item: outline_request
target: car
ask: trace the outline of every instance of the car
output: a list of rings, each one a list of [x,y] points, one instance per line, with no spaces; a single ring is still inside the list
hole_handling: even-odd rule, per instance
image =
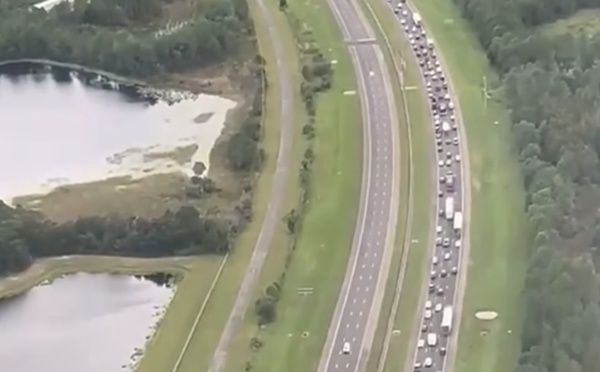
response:
[[[351,347],[349,342],[345,342],[343,345],[342,352],[344,354],[350,354],[351,348]]]
[[[421,363],[417,362],[415,362],[414,367],[414,371],[417,371],[421,369]]]
[[[451,145],[452,143],[452,139],[449,138],[445,140],[447,141],[445,142],[447,145]]]
[[[458,269],[455,265],[455,267],[452,267],[451,271],[453,275],[456,275],[458,271]]]
[[[439,297],[440,296],[444,295],[444,289],[442,287],[438,287],[436,293]]]
[[[460,162],[461,158],[460,160],[460,155],[456,155],[455,157],[455,161],[458,162]]]
[[[446,349],[445,347],[441,347],[439,351],[440,351],[440,355],[443,356],[447,355],[446,354]]]
[[[438,257],[436,256],[434,256],[432,261],[433,265],[437,265],[438,263]]]
[[[432,302],[430,301],[426,301],[425,305],[425,309],[427,310],[431,309],[432,305]]]
[[[444,269],[443,268],[440,272],[440,276],[442,277],[446,277],[447,275],[447,271]]]
[[[441,245],[442,243],[442,239],[441,237],[437,237],[436,240],[436,245]]]
[[[437,273],[435,271],[431,271],[430,276],[431,280],[435,280],[437,276]]]
[[[438,225],[436,228],[436,232],[439,234],[442,233],[443,229],[442,226]]]
[[[451,258],[451,254],[450,252],[446,252],[443,257],[445,261],[446,260],[450,260]]]
[[[429,286],[428,290],[430,294],[431,293],[435,292],[435,285],[434,283],[430,283]]]
[[[418,342],[417,347],[419,348],[423,348],[425,344],[425,341],[423,339],[419,339]]]
[[[432,315],[431,310],[426,310],[424,314],[424,318],[428,320],[431,319]]]
[[[440,303],[439,303],[435,305],[434,311],[437,312],[441,312],[442,308],[442,304]]]
[[[444,162],[445,161],[441,160],[438,162],[439,166],[439,167],[443,167],[444,166]]]
[[[452,166],[452,161],[451,159],[447,159],[445,163],[446,166],[448,167]]]
[[[421,328],[421,332],[426,333],[428,331],[428,327],[427,324],[423,324]]]
[[[424,362],[423,365],[426,367],[431,367],[433,363],[433,362],[431,357],[427,357]]]
[[[453,140],[454,145],[458,145],[459,144],[459,140],[458,137],[455,137]],[[455,124],[454,126],[456,126]]]
[[[443,191],[441,188],[438,192],[438,195],[440,198],[444,196]]]
[[[408,11],[407,10],[403,10],[402,15],[406,17],[408,15]]]
[[[441,176],[440,179],[440,183],[443,183],[441,184],[445,183],[446,179],[446,178],[445,176]]]
[[[450,244],[450,239],[448,238],[444,238],[443,241],[442,245],[445,247],[448,247]]]
[[[460,249],[461,247],[461,241],[460,239],[455,242],[455,247],[456,249]]]
[[[446,158],[448,159],[452,158],[452,153],[451,152],[447,152],[446,154]]]

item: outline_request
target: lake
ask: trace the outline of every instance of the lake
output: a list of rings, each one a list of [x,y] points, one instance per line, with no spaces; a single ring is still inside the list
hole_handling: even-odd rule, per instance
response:
[[[0,199],[10,202],[13,197],[48,192],[62,185],[91,182],[124,175],[139,178],[158,173],[183,172],[191,175],[194,162],[203,162],[208,168],[210,151],[223,129],[227,112],[237,104],[233,101],[217,96],[203,94],[170,105],[165,102],[150,104],[139,99],[135,100],[119,91],[90,86],[74,73],[62,71],[63,78],[57,79],[57,75],[46,72],[14,76],[3,73],[4,67],[0,71],[0,172],[2,179],[0,186]],[[184,163],[158,155],[169,153],[190,145],[199,146],[192,157]]]
[[[142,348],[160,316],[161,311],[168,303],[174,291],[151,281],[130,276],[101,274],[75,274],[55,280],[52,284],[36,287],[22,296],[0,302],[0,365],[3,371],[18,372],[49,371],[72,372],[113,372],[130,370],[122,367],[131,364],[131,357],[136,348]]]

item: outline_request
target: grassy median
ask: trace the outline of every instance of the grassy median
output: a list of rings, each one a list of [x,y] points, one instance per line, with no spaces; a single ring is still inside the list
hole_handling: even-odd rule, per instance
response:
[[[525,248],[527,239],[526,220],[523,205],[524,195],[521,184],[516,156],[512,153],[512,139],[506,109],[499,104],[491,101],[485,102],[482,90],[483,76],[490,82],[497,79],[469,27],[449,0],[423,0],[415,3],[445,60],[451,80],[458,96],[468,138],[470,162],[472,214],[471,219],[471,250],[469,260],[468,281],[462,315],[456,369],[465,372],[485,372],[504,371],[507,365],[512,365],[518,355],[520,334],[522,298],[520,294],[525,270]],[[491,323],[478,322],[474,316],[476,311],[487,309],[499,312],[499,318]]]
[[[314,143],[315,159],[312,172],[311,197],[291,263],[286,272],[285,281],[277,307],[277,320],[259,333],[256,328],[256,320],[250,308],[246,318],[244,330],[240,333],[235,346],[229,355],[226,371],[238,371],[249,366],[255,371],[307,371],[315,369],[320,357],[331,317],[336,303],[348,260],[358,208],[362,164],[360,106],[358,95],[348,93],[356,90],[355,76],[351,62],[340,32],[326,4],[317,0],[290,2],[288,12],[303,23],[312,31],[319,49],[334,64],[333,88],[318,96]],[[276,252],[288,248],[283,246],[273,246],[262,276],[264,286],[278,277],[283,267],[283,262]],[[286,44],[293,47],[295,42],[285,15],[281,12],[278,16],[281,36],[286,38]],[[250,351],[251,338],[258,335],[263,345],[258,351]],[[313,289],[312,293],[304,295],[298,293],[298,288],[309,287]],[[279,2],[271,0],[269,4],[276,10]],[[294,89],[299,89],[299,79]]]

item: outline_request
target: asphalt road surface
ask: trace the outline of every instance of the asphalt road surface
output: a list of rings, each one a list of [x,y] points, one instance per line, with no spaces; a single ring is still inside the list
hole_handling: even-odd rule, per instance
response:
[[[264,263],[276,228],[280,223],[280,212],[289,170],[290,151],[292,147],[293,133],[293,120],[280,120],[281,124],[279,153],[278,152],[271,197],[263,223],[249,264],[235,302],[220,339],[208,370],[210,372],[220,372],[225,365],[227,352],[247,309],[250,302],[253,298],[254,289]],[[268,32],[273,44],[280,92],[280,118],[293,117],[292,98],[292,83],[284,65],[284,47],[278,33],[276,25],[270,10],[264,5],[263,0],[257,0],[258,7],[268,27]]]
[[[364,369],[377,321],[389,268],[391,246],[394,240],[397,217],[398,189],[397,170],[398,142],[393,94],[389,82],[390,78],[379,46],[375,44],[373,32],[358,7],[353,0],[328,0],[329,4],[342,31],[354,63],[360,93],[363,115],[363,178],[360,209],[347,273],[333,318],[318,371],[334,372],[339,371],[358,371]]]
[[[430,264],[430,273],[427,285],[424,289],[425,293],[421,296],[419,329],[411,366],[407,366],[407,371],[445,371],[447,366],[446,360],[449,353],[450,338],[441,327],[443,309],[449,305],[455,310],[457,279],[461,275],[462,237],[464,222],[458,230],[453,227],[454,213],[450,217],[446,215],[446,205],[448,198],[452,198],[453,212],[462,212],[463,200],[463,176],[459,130],[452,96],[449,91],[448,82],[434,47],[432,40],[427,38],[418,16],[405,4],[396,2],[390,4],[406,37],[411,45],[414,56],[419,64],[423,83],[426,88],[432,120],[436,135],[437,171],[436,178],[438,183],[436,233]],[[433,346],[429,346],[427,340],[429,334],[435,334],[438,342]],[[459,314],[454,310],[453,327]],[[452,178],[452,187],[448,182],[448,177]]]

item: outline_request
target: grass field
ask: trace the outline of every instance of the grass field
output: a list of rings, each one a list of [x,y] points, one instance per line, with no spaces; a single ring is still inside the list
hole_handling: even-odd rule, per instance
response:
[[[585,9],[578,11],[570,17],[556,21],[552,23],[541,26],[540,30],[550,36],[554,36],[563,35],[569,33],[576,37],[581,36],[594,36],[600,32],[600,9]]]
[[[379,365],[398,282],[398,273],[403,264],[403,260],[407,260],[403,279],[404,283],[411,283],[403,288],[391,330],[401,331],[391,336],[386,363],[390,371],[397,371],[404,366],[400,363],[405,357],[414,313],[416,309],[420,286],[426,266],[424,264],[429,244],[433,209],[433,158],[433,140],[427,108],[421,91],[415,89],[420,83],[417,66],[411,59],[405,57],[404,83],[409,89],[402,92],[396,67],[401,71],[402,49],[400,35],[387,30],[394,20],[388,13],[384,3],[377,1],[360,2],[376,33],[393,81],[401,140],[401,200],[408,200],[409,182],[409,135],[411,139],[412,161],[412,191],[410,197],[413,203],[412,223],[406,225],[407,212],[406,201],[401,204],[394,255],[385,294],[385,298],[367,368],[368,371],[376,371]],[[377,23],[379,21],[392,47],[390,51]],[[410,231],[407,237],[405,228]]]
[[[306,24],[312,30],[320,49],[334,64],[333,88],[318,97],[314,148],[316,157],[313,169],[311,199],[291,265],[287,270],[276,322],[258,333],[264,345],[255,355],[249,348],[251,338],[257,334],[254,317],[249,309],[245,326],[229,356],[226,371],[240,371],[249,360],[256,371],[303,371],[314,370],[318,362],[346,267],[352,239],[359,199],[361,168],[361,137],[359,100],[357,95],[344,95],[345,91],[356,90],[353,67],[337,26],[326,4],[316,0],[290,2],[289,12]],[[263,274],[264,285],[270,283],[281,273],[282,267],[281,257],[275,252],[285,247],[273,247]],[[278,19],[281,29],[281,35],[286,37],[286,44],[295,45],[284,15],[279,13]],[[299,295],[297,290],[301,287],[313,287],[313,293],[305,296]],[[277,2],[270,0],[269,4],[276,10]]]
[[[467,22],[462,19],[458,11],[449,0],[423,0],[415,3],[445,60],[452,83],[458,97],[468,138],[470,160],[472,213],[471,218],[471,252],[469,260],[468,281],[463,308],[456,365],[456,370],[463,372],[502,372],[511,367],[518,356],[522,318],[522,300],[521,293],[526,265],[527,222],[524,210],[524,195],[516,157],[512,152],[512,137],[506,109],[495,102],[484,102],[482,90],[482,80],[485,75],[488,81],[497,80]],[[499,312],[499,318],[490,324],[475,320],[474,313],[482,308]]]

